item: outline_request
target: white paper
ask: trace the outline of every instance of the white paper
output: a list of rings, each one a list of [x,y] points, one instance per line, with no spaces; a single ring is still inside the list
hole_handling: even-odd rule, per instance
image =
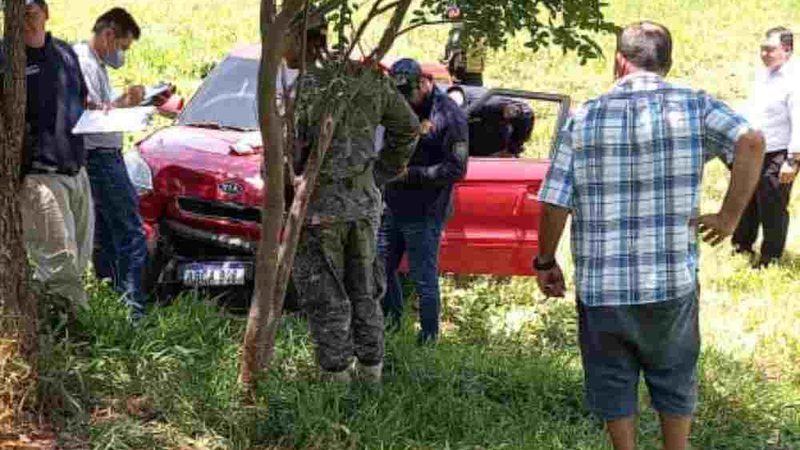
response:
[[[80,118],[72,131],[73,134],[84,134],[118,132],[132,132],[141,131],[147,127],[150,116],[155,112],[155,107],[134,107],[130,108],[117,108],[106,111],[98,110],[86,110]]]

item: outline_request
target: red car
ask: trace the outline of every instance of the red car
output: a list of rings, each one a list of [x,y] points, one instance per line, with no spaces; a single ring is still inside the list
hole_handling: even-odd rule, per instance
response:
[[[260,174],[263,150],[258,137],[256,98],[259,46],[235,48],[208,76],[172,126],[159,130],[140,142],[126,156],[129,173],[140,194],[141,210],[151,255],[148,280],[162,292],[201,287],[222,292],[248,294],[251,289],[264,183]],[[455,213],[448,223],[441,246],[440,265],[441,272],[461,274],[532,275],[531,260],[538,247],[537,229],[540,206],[535,196],[548,167],[548,161],[520,158],[470,158],[467,175],[454,190]],[[560,106],[556,127],[560,127],[567,115],[569,98],[561,95],[492,89],[478,104],[495,94],[556,103]],[[467,112],[480,106],[472,103]]]

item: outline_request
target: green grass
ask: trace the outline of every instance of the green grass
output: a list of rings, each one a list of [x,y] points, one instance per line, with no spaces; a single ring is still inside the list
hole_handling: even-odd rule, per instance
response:
[[[317,382],[312,350],[302,318],[288,317],[280,331],[276,361],[255,408],[239,404],[236,372],[244,319],[189,297],[154,312],[140,328],[130,329],[112,295],[102,287],[93,287],[92,309],[84,315],[71,340],[52,345],[43,365],[43,392],[51,402],[47,407],[68,433],[88,438],[93,449],[237,449],[282,448],[337,449],[607,449],[601,426],[584,409],[573,300],[545,300],[528,278],[495,279],[479,277],[442,280],[446,334],[437,348],[416,348],[412,323],[387,340],[386,381],[381,390],[358,386],[343,390]],[[795,219],[790,229],[788,253],[781,265],[762,271],[750,271],[744,258],[730,256],[729,248],[703,248],[701,264],[703,345],[700,405],[692,440],[697,449],[799,449],[800,433],[800,221]],[[192,94],[204,72],[236,43],[257,41],[258,0],[193,0],[50,0],[51,29],[71,41],[86,37],[94,18],[108,7],[119,5],[130,9],[143,25],[143,38],[129,55],[129,65],[112,75],[117,86],[132,82],[175,81],[184,96]],[[779,0],[768,3],[712,0],[612,1],[608,17],[621,24],[645,18],[660,20],[671,29],[676,43],[673,77],[736,104],[745,98],[757,61],[759,35],[770,26],[784,24],[800,30],[800,9],[796,0]],[[600,39],[607,58],[580,66],[575,57],[554,49],[532,54],[516,43],[491,55],[487,75],[489,85],[567,93],[578,102],[605,91],[611,84],[612,37]],[[442,56],[446,27],[415,31],[399,41],[392,53],[431,60]],[[724,167],[712,163],[705,172],[704,210],[713,211],[722,199],[728,178]],[[658,449],[657,420],[642,397],[642,449]],[[540,120],[535,143],[528,151],[529,156],[545,156],[549,125]],[[571,272],[566,244],[560,250]],[[791,212],[800,213],[795,193]]]

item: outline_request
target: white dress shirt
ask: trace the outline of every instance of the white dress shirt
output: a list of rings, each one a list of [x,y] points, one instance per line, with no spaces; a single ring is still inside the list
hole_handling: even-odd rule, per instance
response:
[[[800,155],[800,69],[798,62],[791,58],[776,71],[770,71],[766,68],[759,71],[756,77],[755,84],[746,115],[753,126],[761,130],[764,134],[766,142],[766,149],[767,153],[784,150]]]

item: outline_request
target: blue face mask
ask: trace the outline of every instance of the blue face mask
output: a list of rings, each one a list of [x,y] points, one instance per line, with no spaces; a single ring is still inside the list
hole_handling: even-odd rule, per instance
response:
[[[119,49],[117,51],[109,55],[104,56],[103,60],[105,64],[114,69],[119,69],[124,65],[125,59],[125,55],[123,50]]]

